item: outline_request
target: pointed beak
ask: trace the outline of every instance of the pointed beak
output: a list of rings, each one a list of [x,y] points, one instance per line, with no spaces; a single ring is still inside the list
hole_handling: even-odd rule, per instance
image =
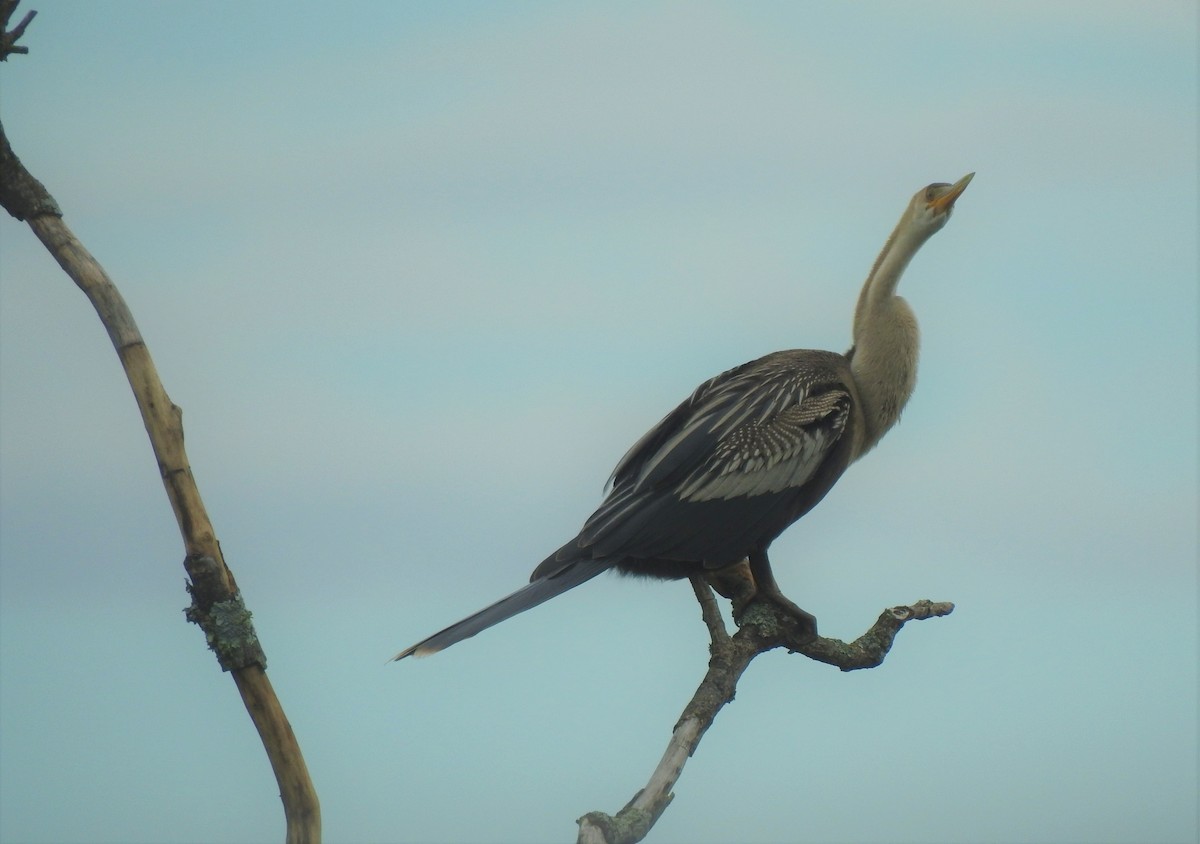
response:
[[[934,210],[941,212],[948,211],[953,205],[959,196],[963,193],[975,174],[973,172],[968,174],[947,189],[945,193],[930,202],[929,207]]]

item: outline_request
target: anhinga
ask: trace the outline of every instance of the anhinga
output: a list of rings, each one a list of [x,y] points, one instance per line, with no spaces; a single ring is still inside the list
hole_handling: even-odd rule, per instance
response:
[[[719,572],[748,559],[755,599],[775,602],[815,634],[815,619],[781,594],[766,554],[773,540],[820,501],[850,464],[871,449],[898,419],[915,386],[919,340],[916,316],[896,291],[902,272],[925,241],[947,223],[954,205],[975,174],[969,174],[954,184],[935,183],[916,193],[883,248],[861,291],[854,316],[852,348],[844,355],[826,351],[794,350],[772,353],[709,379],[634,445],[613,470],[609,494],[577,536],[540,563],[527,586],[398,654],[394,659],[437,652],[614,568],[624,573],[672,579]]]

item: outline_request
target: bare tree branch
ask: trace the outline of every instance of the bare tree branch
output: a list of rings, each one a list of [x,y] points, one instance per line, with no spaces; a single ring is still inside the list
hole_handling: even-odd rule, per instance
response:
[[[36,11],[29,11],[19,23],[12,30],[8,30],[8,23],[20,0],[0,0],[0,61],[5,61],[10,54],[28,54],[28,48],[23,46],[15,46],[15,42],[22,36],[26,28],[36,15]]]
[[[730,638],[713,591],[706,582],[696,578],[691,578],[690,581],[695,595],[700,605],[702,618],[708,628],[713,647],[720,647],[728,645]]]
[[[266,661],[233,575],[227,567],[185,453],[181,410],[167,396],[144,340],[125,301],[104,270],[67,227],[58,206],[42,184],[27,171],[12,150],[0,124],[0,203],[12,216],[25,221],[72,280],[91,301],[116,350],[133,391],[183,540],[192,603],[186,617],[201,626],[223,669],[231,672],[247,709],[261,737],[278,782],[286,816],[288,844],[317,844],[321,836],[319,803],[298,744],[265,671]],[[30,14],[13,32],[4,34],[0,47],[9,52],[24,52],[11,46],[31,18]],[[0,15],[5,25],[17,3],[13,0],[0,0]]]
[[[672,791],[687,761],[722,708],[734,698],[737,682],[754,658],[780,646],[847,671],[876,667],[882,663],[904,623],[951,614],[954,604],[922,600],[910,606],[897,606],[884,611],[868,631],[851,643],[822,637],[806,638],[799,632],[794,619],[769,602],[752,603],[741,616],[741,628],[731,637],[726,629],[713,594],[704,579],[692,578],[692,584],[701,607],[701,613],[710,634],[710,659],[707,673],[678,720],[663,756],[648,782],[616,816],[594,811],[579,819],[578,844],[633,844],[640,843],[673,799]]]

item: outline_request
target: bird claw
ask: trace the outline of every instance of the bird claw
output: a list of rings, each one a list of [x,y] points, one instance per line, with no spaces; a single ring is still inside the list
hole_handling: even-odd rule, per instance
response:
[[[741,626],[746,615],[756,603],[770,603],[789,617],[797,627],[796,634],[801,639],[815,639],[818,635],[816,618],[779,593],[760,593],[733,600],[733,617],[736,624]]]

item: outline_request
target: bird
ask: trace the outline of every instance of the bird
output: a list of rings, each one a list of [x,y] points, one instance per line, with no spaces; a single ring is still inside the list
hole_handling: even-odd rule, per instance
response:
[[[607,484],[607,495],[576,536],[537,565],[526,586],[397,654],[392,660],[431,654],[472,636],[608,571],[666,579],[706,576],[717,584],[722,574],[749,573],[749,592],[741,595],[742,609],[757,600],[774,603],[796,622],[800,636],[816,636],[816,618],[783,595],[773,574],[767,550],[775,538],[820,502],[851,463],[864,456],[896,424],[916,385],[920,331],[912,308],[896,291],[902,274],[922,245],[945,225],[974,172],[955,182],[929,184],[913,196],[866,277],[854,311],[851,348],[844,354],[818,350],[779,350],[710,378],[636,442],[618,463]]]

